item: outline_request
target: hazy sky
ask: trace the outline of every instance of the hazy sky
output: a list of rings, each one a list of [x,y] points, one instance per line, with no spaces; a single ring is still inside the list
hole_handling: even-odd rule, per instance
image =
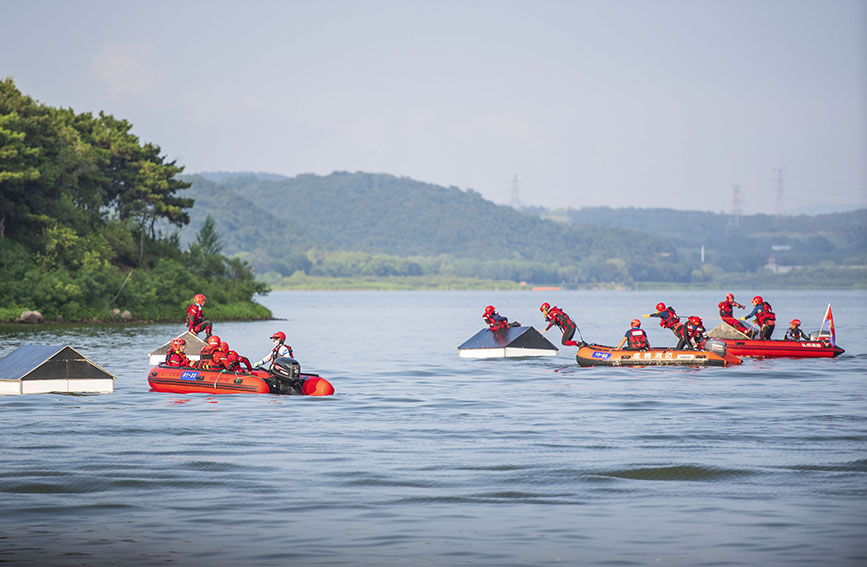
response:
[[[237,2],[0,0],[0,77],[12,76],[21,91],[44,103],[84,112],[101,110],[134,123],[134,133],[186,167],[186,171],[260,171],[292,175],[340,170],[388,173],[443,185],[475,189],[494,202],[509,203],[516,174],[521,202],[556,207],[608,205],[732,211],[735,184],[740,186],[743,213],[778,212],[778,170],[782,170],[783,204],[787,213],[867,206],[867,0],[766,0],[382,1],[378,0]]]

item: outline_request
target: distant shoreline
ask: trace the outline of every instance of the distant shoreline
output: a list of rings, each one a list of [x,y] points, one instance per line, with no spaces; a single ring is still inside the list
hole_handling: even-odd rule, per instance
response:
[[[272,291],[485,291],[512,291],[543,292],[579,290],[643,291],[654,290],[720,290],[744,288],[755,288],[779,290],[867,290],[867,279],[854,285],[809,281],[794,283],[786,278],[743,275],[729,278],[721,278],[706,282],[686,284],[679,282],[636,282],[629,284],[614,282],[603,282],[579,285],[561,284],[536,284],[503,280],[488,280],[442,276],[330,277],[295,274],[286,278],[264,278]]]

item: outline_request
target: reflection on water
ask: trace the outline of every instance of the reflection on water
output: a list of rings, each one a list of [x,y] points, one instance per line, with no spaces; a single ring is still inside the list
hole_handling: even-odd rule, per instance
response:
[[[836,360],[751,360],[736,368],[581,369],[574,362],[574,349],[565,347],[556,358],[537,360],[470,360],[458,358],[455,347],[482,327],[482,308],[492,302],[505,316],[539,327],[538,304],[544,300],[561,306],[576,319],[586,340],[616,344],[634,316],[649,312],[659,299],[712,321],[723,292],[559,292],[554,294],[459,292],[283,292],[264,300],[281,321],[219,323],[214,331],[251,360],[268,352],[272,332],[284,329],[304,369],[321,374],[335,385],[336,395],[328,398],[159,394],[147,391],[147,354],[182,330],[180,325],[0,328],[0,356],[23,344],[69,344],[118,377],[114,395],[41,395],[0,398],[3,466],[0,472],[0,561],[13,565],[463,565],[656,565],[855,565],[867,562],[863,497],[867,481],[867,387],[867,294],[860,292],[766,292],[780,317],[819,322],[828,301],[833,301],[839,340],[848,353]],[[646,324],[652,342],[674,344],[669,332]]]

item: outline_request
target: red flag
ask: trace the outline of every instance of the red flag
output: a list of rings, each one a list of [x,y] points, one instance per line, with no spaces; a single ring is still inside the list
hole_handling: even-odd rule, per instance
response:
[[[820,329],[820,334],[822,329],[824,329],[825,323],[828,322],[830,335],[830,341],[832,346],[836,346],[835,328],[830,303],[829,304]]]

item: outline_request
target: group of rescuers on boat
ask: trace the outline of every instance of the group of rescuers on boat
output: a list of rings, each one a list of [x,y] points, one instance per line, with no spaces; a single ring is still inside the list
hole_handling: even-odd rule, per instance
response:
[[[770,304],[760,296],[755,296],[752,301],[754,307],[750,313],[739,318],[734,317],[734,308],[746,308],[734,300],[733,294],[729,293],[724,301],[719,303],[719,313],[723,322],[736,329],[747,337],[762,340],[770,340],[775,326],[776,317]],[[645,318],[655,317],[660,319],[660,326],[671,330],[678,339],[676,350],[704,349],[708,335],[699,316],[689,316],[686,323],[682,323],[674,308],[661,302],[656,305],[656,312],[641,316]],[[542,332],[547,332],[554,324],[563,332],[561,343],[565,346],[580,346],[584,344],[573,340],[577,327],[573,320],[561,309],[543,302],[540,308],[548,325]],[[616,349],[633,350],[646,350],[650,348],[649,340],[638,319],[634,319]],[[489,305],[485,309],[483,317],[491,332],[510,327],[521,327],[519,322],[509,322],[507,318],[498,314],[494,306]],[[799,319],[793,319],[785,335],[785,340],[798,341],[810,339],[800,328],[801,323]],[[743,322],[754,317],[759,329],[755,332]]]
[[[284,332],[278,330],[270,337],[274,346],[270,353],[254,364],[247,358],[230,349],[228,343],[221,340],[219,336],[212,334],[213,325],[210,321],[205,319],[203,309],[206,298],[203,294],[195,294],[193,303],[187,310],[186,322],[190,333],[197,335],[204,330],[206,345],[201,349],[199,361],[190,361],[185,352],[186,340],[180,337],[172,340],[165,361],[165,366],[197,368],[205,370],[226,371],[250,371],[261,368],[279,358],[284,357],[293,357],[293,351],[291,346],[285,344],[286,336]]]

